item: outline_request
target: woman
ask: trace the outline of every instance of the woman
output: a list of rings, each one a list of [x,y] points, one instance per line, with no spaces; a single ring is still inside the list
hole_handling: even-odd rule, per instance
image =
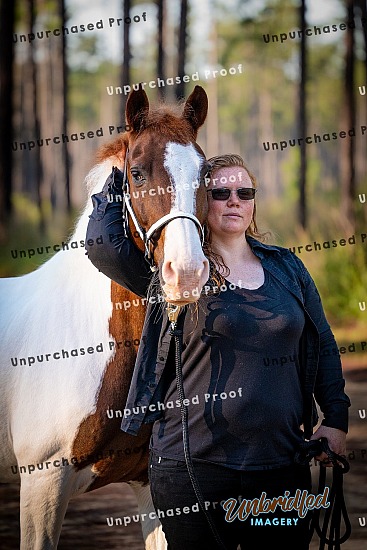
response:
[[[227,499],[254,501],[265,492],[267,498],[294,496],[297,490],[311,492],[310,467],[294,463],[294,457],[300,443],[305,439],[327,438],[330,448],[338,454],[345,454],[349,399],[345,394],[340,360],[334,337],[326,320],[315,284],[301,261],[288,249],[264,244],[256,226],[255,207],[256,180],[239,155],[221,155],[208,160],[212,167],[208,195],[205,252],[211,264],[210,284],[214,292],[203,292],[197,305],[186,306],[180,318],[183,334],[182,366],[185,395],[189,402],[189,426],[190,448],[199,485],[221,539],[227,549],[249,548],[249,537],[256,541],[254,547],[262,549],[279,546],[283,550],[307,549],[310,513],[301,518],[295,509],[258,515],[256,524],[251,514],[245,521],[232,519]],[[185,465],[179,407],[158,407],[157,403],[175,403],[178,397],[167,321],[156,322],[150,311],[160,305],[149,305],[141,344],[126,406],[139,412],[122,421],[122,429],[135,435],[143,422],[153,422],[149,473],[153,500],[156,510],[175,510],[171,516],[159,516],[171,550],[218,549],[204,514],[195,507],[197,500]],[[111,175],[101,193],[93,196],[94,208],[88,227],[87,240],[101,234],[116,234],[114,242],[104,238],[105,246],[86,248],[91,261],[109,277],[140,295],[146,294],[149,281],[149,268],[142,254],[124,233],[121,218],[122,203],[105,201],[106,192],[121,194],[121,172],[111,188]],[[325,417],[313,435],[317,416],[313,394]],[[150,409],[144,414],[139,407],[144,402]],[[156,366],[162,367],[160,380],[156,375]]]

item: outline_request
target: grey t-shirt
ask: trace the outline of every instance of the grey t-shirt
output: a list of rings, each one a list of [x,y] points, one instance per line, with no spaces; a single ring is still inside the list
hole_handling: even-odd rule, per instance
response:
[[[185,396],[189,401],[188,407],[190,450],[193,459],[212,462],[240,470],[270,469],[291,464],[297,446],[302,439],[301,423],[302,403],[298,355],[300,337],[304,326],[304,313],[298,302],[281,283],[266,270],[264,284],[256,290],[242,289],[226,281],[227,290],[217,295],[201,297],[197,305],[188,305],[184,326],[182,359]],[[164,417],[154,423],[151,444],[155,452],[164,457],[184,461],[181,418],[173,361],[167,367],[171,375],[164,403]]]

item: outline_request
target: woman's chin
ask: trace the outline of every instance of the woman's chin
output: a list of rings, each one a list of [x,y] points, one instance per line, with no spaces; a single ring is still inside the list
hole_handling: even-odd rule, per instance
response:
[[[243,235],[244,236],[246,232],[247,228],[241,224],[228,222],[230,223],[223,224],[219,231],[212,231],[212,236],[219,236],[217,237],[226,236],[237,236],[239,237]]]

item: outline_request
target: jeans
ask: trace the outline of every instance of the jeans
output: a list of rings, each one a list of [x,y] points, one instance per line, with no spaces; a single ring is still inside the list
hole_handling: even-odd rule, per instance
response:
[[[207,508],[227,550],[237,550],[238,546],[242,549],[251,550],[264,550],[278,548],[282,550],[307,550],[309,546],[309,526],[312,512],[310,510],[304,519],[299,518],[297,510],[283,511],[278,505],[273,512],[264,513],[254,516],[250,513],[244,522],[237,518],[232,521],[227,521],[237,510],[242,499],[251,500],[260,497],[262,492],[266,492],[267,499],[285,495],[283,491],[288,490],[290,498],[294,496],[296,489],[311,491],[311,475],[309,466],[293,465],[269,470],[253,471],[240,471],[210,463],[194,462],[194,470]],[[149,463],[149,476],[153,501],[157,515],[160,519],[168,544],[168,550],[216,550],[222,548],[215,540],[207,520],[201,509],[191,484],[185,461],[180,461],[163,458],[151,451]],[[239,499],[232,510],[224,510],[220,503],[230,498]]]

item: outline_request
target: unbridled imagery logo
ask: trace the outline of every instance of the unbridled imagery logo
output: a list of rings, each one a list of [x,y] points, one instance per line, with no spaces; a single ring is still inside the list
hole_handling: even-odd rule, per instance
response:
[[[236,519],[244,522],[250,515],[256,516],[270,512],[273,514],[278,506],[284,512],[289,512],[295,509],[298,513],[298,518],[273,517],[264,519],[255,517],[250,518],[250,524],[256,526],[285,525],[297,525],[299,518],[305,518],[309,510],[324,508],[328,508],[331,503],[327,501],[329,493],[329,487],[325,487],[324,492],[318,495],[308,494],[307,490],[296,489],[295,496],[291,497],[289,491],[284,491],[284,496],[280,496],[270,499],[266,498],[266,492],[262,492],[260,497],[250,500],[242,499],[236,511],[236,505],[239,502],[234,498],[229,498],[221,505],[226,512],[225,519],[228,522],[232,522]]]

